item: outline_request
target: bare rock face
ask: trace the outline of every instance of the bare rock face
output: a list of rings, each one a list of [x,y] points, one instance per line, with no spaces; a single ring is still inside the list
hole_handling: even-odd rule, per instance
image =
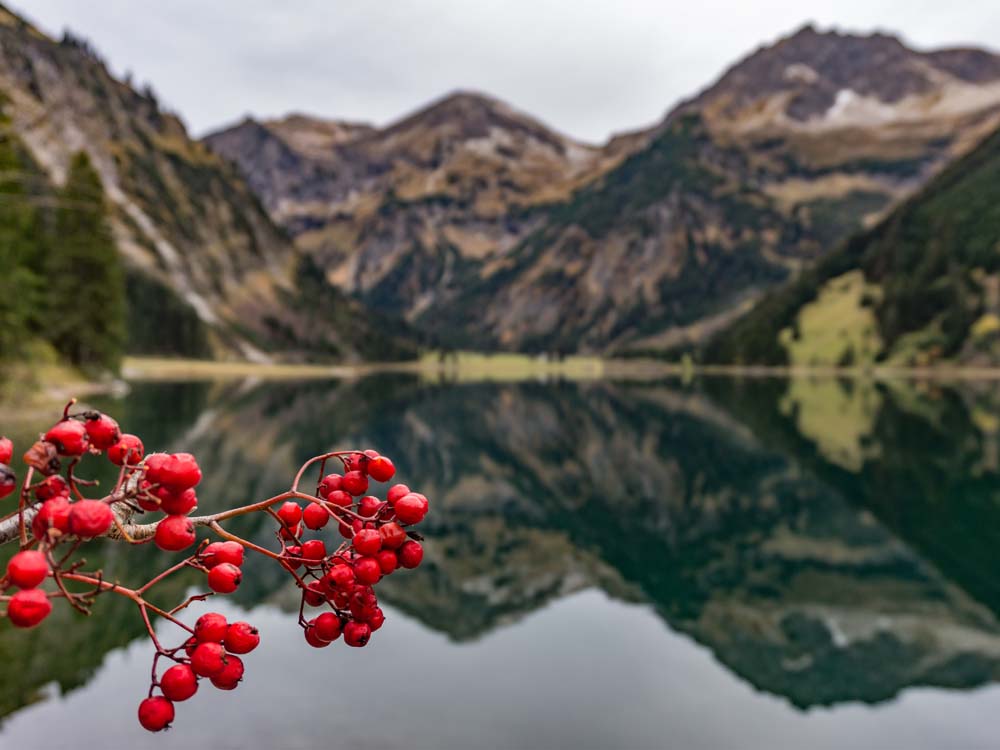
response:
[[[242,123],[206,138],[211,149],[236,163],[269,212],[326,271],[331,281],[376,309],[403,316],[416,327],[454,345],[525,350],[659,351],[700,339],[742,313],[762,291],[874,221],[1000,123],[1000,57],[974,48],[918,53],[887,34],[861,36],[805,28],[739,61],[708,89],[675,108],[654,128],[618,136],[600,149],[576,143],[498,101],[465,92],[450,96],[384,129],[296,116],[279,121]]]
[[[202,144],[191,139],[178,118],[162,109],[150,89],[141,92],[114,78],[88,44],[69,35],[58,43],[0,6],[0,90],[13,131],[57,182],[61,181],[74,153],[85,150],[98,172],[111,208],[111,221],[116,240],[132,274],[154,298],[161,297],[206,329],[216,354],[259,360],[310,353],[351,358],[362,354],[357,344],[366,325],[360,307],[335,289],[320,290],[321,307],[336,310],[352,320],[352,340],[330,325],[318,325],[301,299],[299,286],[311,276],[308,262],[275,225],[240,175]],[[143,307],[155,314],[158,301],[147,299]]]

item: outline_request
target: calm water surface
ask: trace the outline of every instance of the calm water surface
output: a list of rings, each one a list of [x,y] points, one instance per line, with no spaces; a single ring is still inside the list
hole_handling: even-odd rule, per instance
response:
[[[206,512],[282,490],[302,460],[334,447],[373,446],[394,458],[401,478],[432,497],[425,566],[379,584],[389,620],[367,649],[309,649],[296,624],[295,595],[275,566],[254,559],[239,592],[220,607],[259,625],[264,645],[247,658],[247,679],[233,694],[203,689],[179,708],[176,726],[167,734],[148,735],[133,722],[134,707],[146,691],[151,650],[131,606],[104,596],[93,619],[79,618],[60,606],[44,627],[26,634],[0,627],[0,748],[37,748],[239,748],[469,749],[474,748],[993,748],[1000,740],[1000,393],[992,383],[951,388],[918,384],[871,385],[831,380],[631,383],[431,384],[397,375],[343,383],[136,384],[125,398],[98,402],[155,449],[192,449],[207,471],[198,495]],[[170,557],[109,544],[98,561],[108,573],[133,582],[147,577]],[[238,531],[265,544],[270,530],[252,519]],[[179,599],[198,579],[181,577],[163,594]],[[110,729],[106,716],[121,709],[126,719]],[[23,440],[43,425],[19,424]]]

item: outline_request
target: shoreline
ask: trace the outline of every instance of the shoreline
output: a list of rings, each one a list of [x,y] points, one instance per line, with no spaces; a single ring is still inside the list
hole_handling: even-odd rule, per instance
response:
[[[124,381],[160,381],[253,379],[304,380],[311,379],[349,380],[387,373],[412,374],[430,379],[457,382],[533,380],[551,378],[578,380],[650,380],[660,378],[682,378],[686,380],[695,377],[845,379],[882,381],[895,380],[923,380],[940,382],[977,381],[1000,381],[1000,367],[925,367],[915,368],[881,367],[852,368],[838,367],[795,367],[679,364],[654,360],[602,359],[594,357],[571,357],[561,362],[541,360],[520,355],[498,355],[476,355],[467,360],[441,362],[430,358],[400,362],[375,362],[331,365],[278,363],[262,364],[248,362],[135,357],[125,358],[121,376]]]

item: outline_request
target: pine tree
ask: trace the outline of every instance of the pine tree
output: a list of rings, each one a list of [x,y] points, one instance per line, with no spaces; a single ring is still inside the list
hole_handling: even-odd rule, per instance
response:
[[[103,190],[99,176],[84,153],[79,153],[72,159],[64,188],[60,190],[55,219],[55,238],[45,257],[46,312],[42,332],[68,361],[88,369],[118,369],[125,342],[125,298],[124,271],[107,221]]]

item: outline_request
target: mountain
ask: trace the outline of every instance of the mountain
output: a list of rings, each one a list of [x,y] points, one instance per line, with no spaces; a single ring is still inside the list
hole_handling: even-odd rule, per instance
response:
[[[1000,198],[1000,129],[970,153],[952,165],[870,231],[856,235],[792,283],[766,297],[751,313],[710,342],[704,354],[709,361],[787,365],[928,365],[943,361],[972,365],[996,365],[1000,360]]]
[[[458,346],[526,350],[658,352],[709,336],[743,313],[767,288],[811,263],[859,229],[869,226],[1000,123],[1000,57],[975,48],[917,52],[890,36],[820,32],[809,25],[738,62],[707,89],[676,107],[655,127],[618,136],[599,149],[576,143],[494,99],[465,93],[450,96],[385,129],[298,116],[267,122],[247,121],[207,137],[207,145],[236,164],[271,214],[322,267],[334,283],[379,310],[403,315],[413,326]]]
[[[83,150],[98,173],[110,208],[113,235],[128,268],[130,351],[203,355],[208,353],[262,360],[277,356],[399,356],[409,349],[385,334],[357,303],[325,284],[317,286],[313,262],[294,247],[281,229],[277,229],[241,177],[200,143],[190,138],[179,118],[163,110],[150,88],[138,92],[127,82],[117,81],[87,43],[67,34],[59,43],[0,5],[0,94],[12,134],[25,144],[34,159],[57,184],[63,182],[74,155]]]
[[[295,236],[299,247],[313,254],[336,284],[381,311],[418,321],[427,308],[445,305],[462,290],[466,278],[491,266],[541,222],[544,205],[569,196],[572,187],[603,164],[604,154],[553,132],[540,123],[498,101],[475,93],[460,92],[444,98],[386,128],[320,120],[299,115],[262,123],[249,119],[204,139],[207,146],[238,165],[272,216]]]

